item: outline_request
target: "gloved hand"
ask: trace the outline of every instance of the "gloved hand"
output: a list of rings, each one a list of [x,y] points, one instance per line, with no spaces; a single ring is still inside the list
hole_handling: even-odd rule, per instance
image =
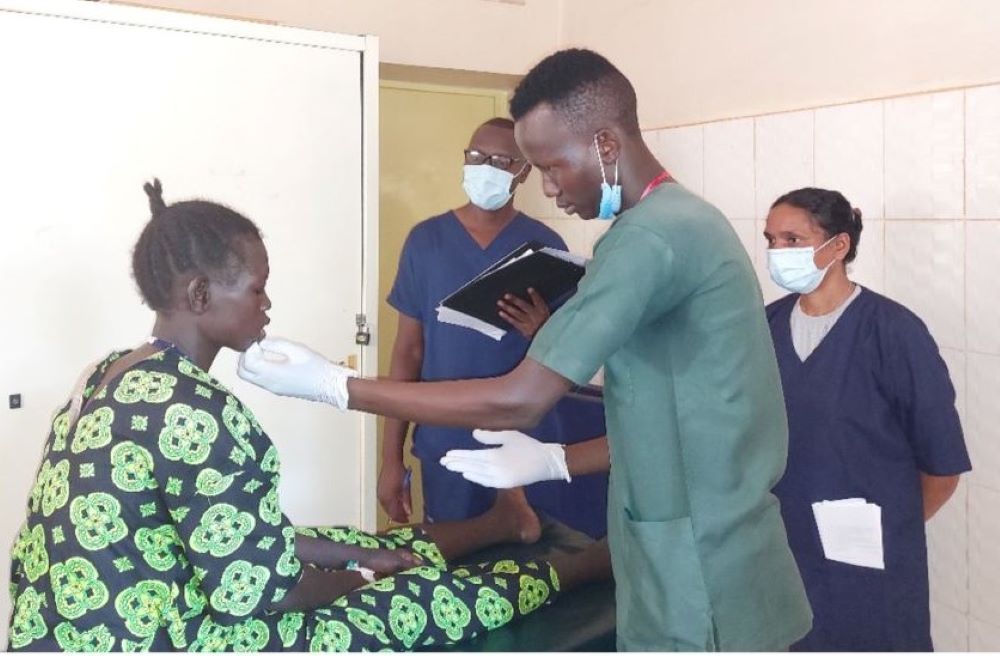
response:
[[[497,488],[513,488],[542,481],[563,479],[568,482],[572,480],[567,467],[563,445],[544,443],[518,431],[500,431],[476,430],[472,434],[476,440],[486,445],[499,445],[498,448],[477,450],[450,450],[440,459],[440,463],[448,470],[462,474],[465,479],[483,486]]]
[[[348,399],[347,379],[358,376],[354,370],[330,362],[324,357],[304,345],[285,339],[268,337],[247,349],[240,357],[237,373],[241,378],[276,394],[331,404],[341,410],[347,409]]]

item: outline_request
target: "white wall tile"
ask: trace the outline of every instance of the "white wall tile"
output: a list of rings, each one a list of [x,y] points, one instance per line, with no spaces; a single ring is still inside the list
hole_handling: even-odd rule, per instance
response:
[[[1000,652],[1000,624],[995,623],[1000,621],[997,617],[994,623],[988,623],[972,618],[969,623],[969,650],[975,652]]]
[[[967,615],[944,605],[936,603],[932,600],[930,605],[931,621],[931,630],[935,651],[954,652],[968,651],[969,646],[969,621]]]
[[[1000,356],[985,355],[969,352],[967,357],[966,414],[965,434],[973,467],[971,482],[979,486],[989,487],[1000,494],[1000,404],[998,398],[1000,391]],[[1000,541],[994,548],[1000,555]],[[1000,512],[994,509],[994,514],[1000,518]]]
[[[885,213],[887,218],[901,219],[962,218],[964,210],[964,95],[962,91],[954,91],[885,100]]]
[[[863,227],[855,260],[847,266],[850,279],[878,293],[884,293],[885,285],[885,221],[879,220],[863,221]]]
[[[719,208],[730,219],[755,219],[754,172],[754,119],[741,119],[707,124],[704,126],[705,156],[704,197]]]
[[[968,611],[968,543],[967,518],[967,481],[963,479],[955,493],[952,497],[927,524],[928,561],[931,599],[963,613]]]
[[[651,150],[660,162],[678,182],[694,193],[700,195],[704,194],[704,134],[702,125],[656,130],[656,138],[648,141]]]
[[[917,314],[928,326],[939,346],[954,348],[965,348],[964,303],[964,226],[962,221],[885,221],[885,287],[887,295],[901,303]]]
[[[969,350],[1000,355],[1000,288],[1000,221],[968,221],[966,225],[966,291],[967,313],[967,346]]]
[[[956,393],[956,406],[963,426],[967,431],[967,412],[966,387],[967,373],[967,356],[965,351],[957,349],[941,348],[940,353],[948,368],[949,374]]]
[[[734,219],[729,222],[733,227],[743,246],[746,251],[751,262],[755,262],[755,252],[759,242],[763,243],[763,239],[756,230],[756,221],[752,219]]]
[[[1000,218],[1000,85],[966,90],[966,217],[971,218]]]
[[[755,119],[756,145],[755,163],[756,203],[755,218],[765,218],[772,203],[780,196],[792,190],[814,185],[814,111],[800,111],[759,117]]]
[[[969,602],[970,614],[973,618],[992,623],[1000,621],[1000,551],[997,547],[1000,542],[1000,512],[996,512],[1000,505],[1000,493],[974,484],[969,487],[970,557],[970,595]]]
[[[883,103],[878,101],[823,108],[815,111],[815,177],[817,186],[837,190],[844,194],[853,206],[861,209],[865,218],[874,219],[883,217]]]

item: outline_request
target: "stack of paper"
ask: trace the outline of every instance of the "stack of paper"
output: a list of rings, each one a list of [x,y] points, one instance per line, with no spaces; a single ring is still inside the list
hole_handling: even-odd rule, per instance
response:
[[[825,555],[827,559],[859,566],[885,570],[884,562],[881,517],[881,506],[859,498],[814,502],[812,506]]]

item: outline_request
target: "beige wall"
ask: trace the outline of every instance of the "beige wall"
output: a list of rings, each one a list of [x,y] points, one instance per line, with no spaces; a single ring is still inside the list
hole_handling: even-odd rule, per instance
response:
[[[562,0],[525,0],[521,3],[496,0],[129,0],[128,3],[257,19],[293,26],[354,34],[358,32],[380,36],[380,61],[417,66],[462,69],[493,73],[522,74],[536,61],[556,48]]]
[[[608,55],[633,81],[639,93],[641,125],[647,129],[878,98],[909,93],[999,82],[1000,74],[1000,2],[993,0],[643,0],[526,0],[522,3],[496,0],[128,0],[137,4],[232,15],[316,29],[379,35],[382,61],[395,64],[523,75],[540,57],[562,46],[587,46]]]
[[[993,0],[672,0],[573,0],[566,2],[560,45],[592,47],[610,58],[637,85],[641,124],[645,129],[891,96],[900,94],[997,82],[1000,78],[1000,3]]]

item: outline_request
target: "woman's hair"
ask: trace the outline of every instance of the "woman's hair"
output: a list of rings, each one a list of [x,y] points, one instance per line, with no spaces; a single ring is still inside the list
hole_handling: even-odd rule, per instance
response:
[[[795,190],[782,195],[772,204],[771,208],[784,204],[806,211],[825,233],[829,239],[841,233],[847,234],[850,240],[850,247],[845,258],[845,263],[851,262],[855,259],[862,229],[862,214],[860,210],[852,207],[845,197],[838,191],[809,187]]]
[[[217,203],[200,200],[185,201],[167,205],[163,202],[161,182],[155,178],[153,183],[146,183],[143,188],[148,197],[152,216],[143,229],[133,250],[132,261],[133,274],[144,302],[153,310],[162,311],[169,308],[171,291],[177,276],[194,271],[204,274],[237,269],[244,262],[243,239],[261,239],[260,230],[252,221],[233,210]]]

